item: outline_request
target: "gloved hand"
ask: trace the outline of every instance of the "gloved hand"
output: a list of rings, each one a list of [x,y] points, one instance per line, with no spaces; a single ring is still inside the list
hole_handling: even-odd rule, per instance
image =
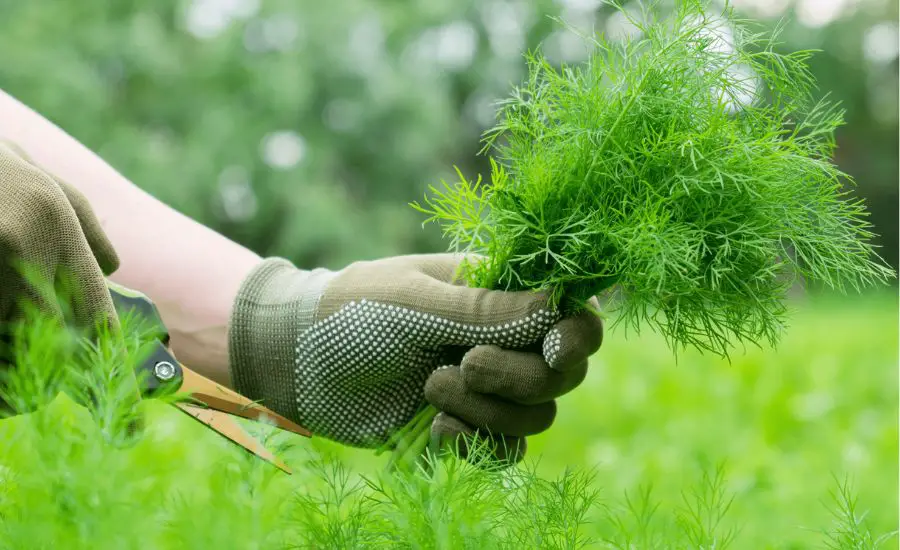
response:
[[[455,279],[460,255],[417,255],[354,263],[337,273],[323,269],[304,271],[277,257],[263,261],[244,281],[234,305],[229,334],[232,376],[237,390],[324,437],[353,446],[377,447],[410,421],[426,400],[444,412],[434,420],[432,431],[438,437],[484,430],[507,437],[507,444],[549,428],[556,414],[555,398],[575,388],[585,378],[588,357],[600,347],[603,326],[593,312],[564,319],[547,307],[546,296],[539,293],[493,291],[468,287]]]
[[[85,198],[75,189],[33,165],[15,145],[0,140],[0,325],[19,320],[22,316],[21,302],[24,298],[35,304],[46,314],[63,321],[67,311],[71,316],[65,319],[73,326],[89,332],[101,322],[117,327],[117,316],[103,276],[118,269],[118,257]],[[34,280],[23,277],[21,267],[27,268],[28,276],[38,278]],[[44,285],[40,292],[32,283]],[[55,291],[63,289],[64,293],[58,296]]]

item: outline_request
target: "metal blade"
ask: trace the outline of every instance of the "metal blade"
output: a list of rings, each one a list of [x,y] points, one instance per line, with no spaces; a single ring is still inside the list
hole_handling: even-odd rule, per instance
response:
[[[250,435],[242,429],[228,413],[185,403],[176,403],[177,407],[222,435],[259,457],[274,465],[288,474],[292,473],[288,466]]]
[[[250,399],[202,376],[181,364],[183,380],[178,393],[188,393],[193,399],[202,403],[211,408],[248,419],[262,421],[269,421],[279,428],[311,438],[311,432],[271,410],[256,403]]]

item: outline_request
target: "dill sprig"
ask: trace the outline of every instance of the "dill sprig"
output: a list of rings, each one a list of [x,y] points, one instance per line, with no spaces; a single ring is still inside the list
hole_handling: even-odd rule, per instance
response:
[[[855,182],[832,163],[835,130],[843,124],[843,110],[829,99],[815,100],[816,84],[807,64],[813,52],[777,53],[779,28],[767,37],[749,21],[738,19],[729,7],[710,14],[707,1],[679,0],[667,14],[645,3],[639,15],[612,3],[636,29],[630,38],[615,41],[599,36],[584,37],[591,53],[584,63],[555,67],[539,52],[528,53],[529,78],[499,105],[497,124],[485,133],[483,153],[491,153],[490,186],[459,174],[459,182],[432,189],[424,204],[412,205],[441,225],[453,251],[478,254],[481,260],[464,265],[463,274],[471,285],[506,290],[544,289],[554,304],[568,310],[583,308],[591,296],[604,295],[616,321],[639,331],[645,324],[664,335],[673,351],[691,346],[726,356],[735,343],[777,344],[786,312],[785,297],[798,278],[844,292],[885,282],[895,275],[874,252],[864,204],[847,190]]]

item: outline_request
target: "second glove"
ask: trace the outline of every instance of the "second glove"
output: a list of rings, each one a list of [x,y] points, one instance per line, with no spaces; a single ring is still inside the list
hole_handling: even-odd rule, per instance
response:
[[[351,446],[378,447],[395,431],[409,422],[427,399],[444,413],[435,420],[435,429],[443,433],[479,429],[516,438],[536,434],[550,427],[556,412],[554,399],[576,387],[585,377],[588,357],[598,349],[603,333],[599,319],[591,313],[564,319],[547,307],[546,297],[540,293],[492,291],[467,287],[457,282],[456,273],[462,257],[444,254],[394,257],[375,261],[355,263],[340,271],[301,271],[283,259],[266,259],[245,279],[233,309],[229,335],[232,376],[237,390],[310,429],[313,433]]]

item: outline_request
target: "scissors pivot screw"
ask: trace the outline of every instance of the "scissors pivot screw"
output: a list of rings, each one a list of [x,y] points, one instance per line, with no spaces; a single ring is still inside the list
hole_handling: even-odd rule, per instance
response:
[[[175,366],[171,363],[167,361],[160,361],[155,364],[154,369],[154,374],[159,380],[163,381],[167,381],[172,379],[176,374],[176,370]]]

